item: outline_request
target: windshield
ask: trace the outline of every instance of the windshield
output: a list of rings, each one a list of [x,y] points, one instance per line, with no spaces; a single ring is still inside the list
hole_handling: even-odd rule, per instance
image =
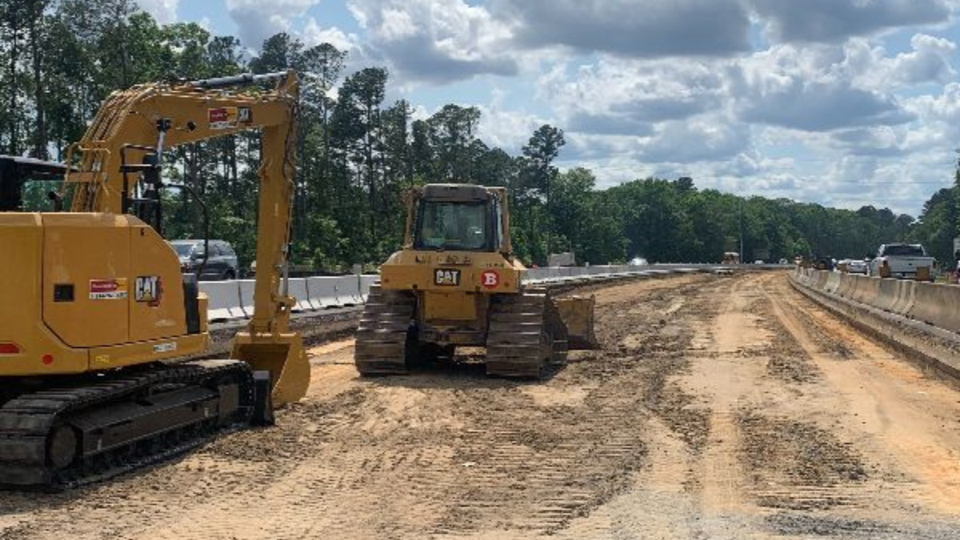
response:
[[[925,256],[923,250],[920,246],[904,245],[889,245],[884,250],[884,255],[887,256],[914,257],[921,257]]]
[[[444,202],[422,201],[420,205],[415,240],[415,248],[422,249],[464,250],[468,251],[487,250],[491,244],[487,224],[487,205],[482,203]]]
[[[180,243],[171,244],[179,256],[184,257],[189,257],[196,244]]]

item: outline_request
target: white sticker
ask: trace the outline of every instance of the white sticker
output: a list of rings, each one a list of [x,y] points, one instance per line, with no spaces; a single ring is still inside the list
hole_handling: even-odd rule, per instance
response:
[[[154,353],[157,354],[172,352],[177,350],[177,346],[176,342],[168,342],[170,343],[165,343],[154,345],[153,348]]]

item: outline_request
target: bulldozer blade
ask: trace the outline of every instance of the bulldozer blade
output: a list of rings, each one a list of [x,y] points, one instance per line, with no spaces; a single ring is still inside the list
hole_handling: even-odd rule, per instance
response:
[[[594,318],[595,296],[592,295],[588,297],[578,296],[553,299],[562,320],[567,328],[569,350],[584,350],[597,349],[599,345],[594,332]]]
[[[275,407],[288,403],[297,402],[305,396],[310,383],[310,367],[300,334],[271,334],[264,337],[256,337],[246,332],[238,332],[234,340],[232,357],[247,362],[254,371],[270,371],[272,384],[272,400]]]

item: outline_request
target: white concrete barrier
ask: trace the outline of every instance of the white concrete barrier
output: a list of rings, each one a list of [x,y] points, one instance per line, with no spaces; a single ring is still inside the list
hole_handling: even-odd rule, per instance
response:
[[[248,319],[253,316],[254,308],[254,298],[255,280],[237,280],[240,296],[240,308]]]
[[[366,303],[369,295],[370,287],[375,284],[379,281],[380,277],[379,275],[360,275],[360,284],[361,296],[364,303]]]
[[[336,285],[337,299],[341,306],[349,306],[362,305],[363,301],[360,290],[360,281],[358,276],[354,275],[342,276],[330,278],[336,280]]]
[[[293,310],[299,312],[310,311],[321,308],[313,306],[310,301],[306,282],[306,278],[289,278],[288,294],[297,300]]]
[[[336,307],[341,307],[337,294],[335,278],[329,277],[311,277],[306,279],[308,294],[311,304],[321,309]]]
[[[240,292],[237,281],[219,281],[217,282],[199,282],[200,290],[208,297],[208,321],[216,322],[242,318],[246,315],[241,309]]]

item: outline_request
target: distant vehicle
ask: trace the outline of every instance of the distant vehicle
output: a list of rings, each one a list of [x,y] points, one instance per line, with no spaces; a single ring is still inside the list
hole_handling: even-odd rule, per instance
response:
[[[759,259],[756,260],[755,260],[753,264],[757,265],[761,265],[766,263],[763,260]]]
[[[723,255],[723,259],[722,264],[740,264],[740,257],[739,253],[735,252],[725,252]]]
[[[630,266],[645,266],[649,265],[649,263],[646,258],[640,257],[636,257],[632,259],[631,259],[628,264]]]
[[[778,263],[780,265],[788,265],[789,263],[787,259],[785,258],[781,258]]]
[[[231,280],[239,277],[239,268],[238,261],[235,251],[228,242],[220,240],[209,240],[209,246],[210,252],[204,265],[204,240],[188,239],[171,241],[170,243],[180,259],[181,269],[184,273],[197,272],[203,271],[197,276],[202,280]]]
[[[563,252],[565,253],[553,254],[548,255],[548,267],[561,267],[576,266],[576,261],[575,254],[572,252]]]
[[[836,261],[831,257],[822,257],[818,259],[817,258],[815,264],[815,268],[818,270],[833,271],[836,265]]]
[[[928,280],[933,280],[934,258],[928,256],[923,246],[919,244],[909,244],[895,243],[881,245],[875,258],[870,262],[868,270],[870,276],[916,279],[918,272],[925,272]]]
[[[847,260],[847,272],[853,274],[862,274],[866,275],[868,272],[867,265],[866,261],[860,260]]]

